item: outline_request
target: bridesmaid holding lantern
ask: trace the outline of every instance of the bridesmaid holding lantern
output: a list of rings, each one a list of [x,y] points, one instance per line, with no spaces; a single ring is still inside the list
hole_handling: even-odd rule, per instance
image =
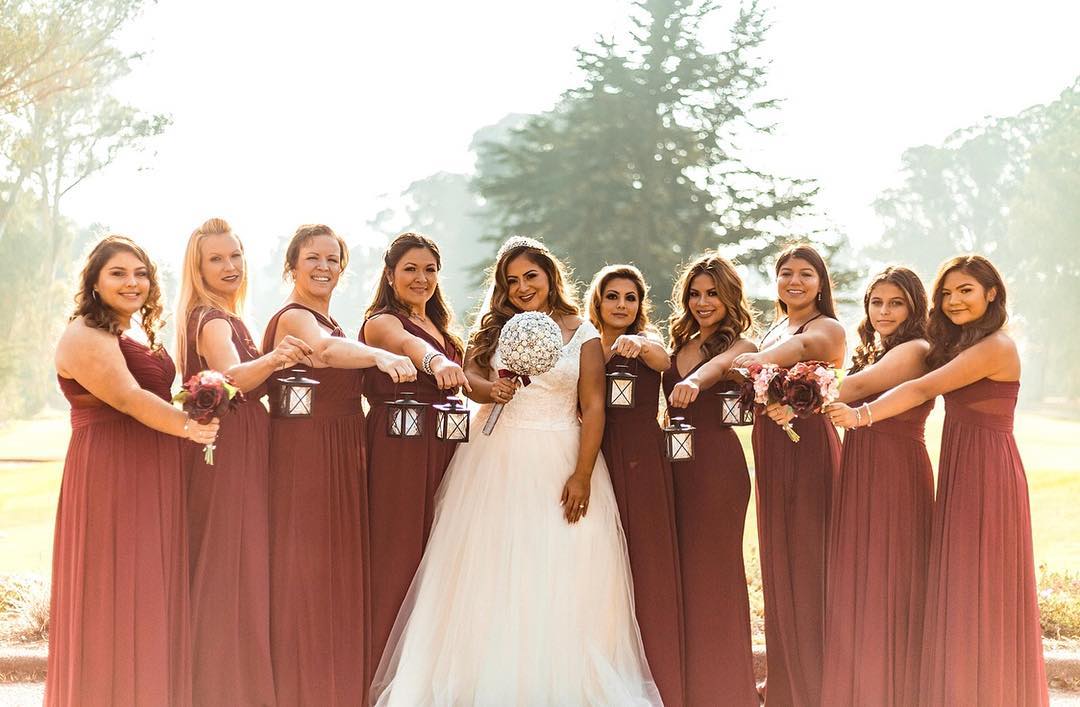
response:
[[[750,481],[742,448],[733,430],[722,423],[722,398],[708,390],[724,377],[736,356],[756,350],[754,344],[745,338],[754,324],[741,279],[730,262],[712,252],[692,260],[682,271],[673,290],[674,310],[670,319],[671,366],[663,373],[663,386],[670,404],[669,415],[683,415],[694,428],[694,459],[672,463],[684,613],[686,690],[685,703],[692,706],[717,704],[756,707],[758,700],[754,679],[748,595],[742,551],[745,520],[750,494]]]
[[[370,611],[371,641],[367,669],[372,677],[423,552],[433,518],[436,492],[456,445],[438,438],[435,427],[435,410],[430,406],[447,404],[450,395],[461,387],[472,391],[461,367],[463,344],[451,331],[453,314],[438,284],[442,261],[437,243],[417,233],[402,233],[391,242],[384,255],[384,269],[359,337],[362,342],[408,358],[420,371],[413,386],[401,387],[386,373],[369,371],[364,380],[364,393],[371,407],[367,419],[367,445],[370,560],[375,571],[370,576]],[[421,439],[388,436],[388,403],[401,397],[404,392],[415,402],[423,403]]]
[[[683,617],[671,466],[664,457],[664,440],[657,421],[662,372],[669,368],[671,359],[650,326],[647,288],[642,273],[631,265],[611,265],[595,274],[588,296],[590,322],[600,331],[610,381],[628,380],[634,389],[609,388],[602,451],[608,466],[627,543],[636,599],[635,608],[648,663],[665,705],[675,707],[686,704],[683,694]],[[637,378],[611,378],[612,374]]]
[[[317,706],[358,705],[367,700],[365,674],[367,639],[365,612],[368,600],[367,479],[363,443],[364,416],[361,405],[361,370],[375,366],[398,382],[415,380],[416,370],[407,358],[349,340],[329,313],[330,299],[349,258],[345,241],[324,224],[298,227],[286,251],[285,274],[295,284],[286,305],[271,318],[264,335],[263,350],[273,350],[290,335],[311,346],[310,366],[302,375],[318,384],[307,405],[289,406],[283,378],[272,379],[270,393],[277,409],[271,424],[270,478],[271,560],[271,646],[277,702],[283,705]]]
[[[215,218],[202,223],[190,236],[183,264],[178,312],[186,318],[186,326],[177,329],[178,360],[183,364],[183,381],[207,368],[225,372],[247,399],[224,417],[212,467],[192,446],[187,463],[187,482],[192,615],[193,697],[194,704],[271,705],[275,702],[270,652],[269,528],[268,516],[269,417],[260,400],[266,391],[265,382],[274,372],[303,360],[313,352],[301,339],[284,336],[273,351],[261,356],[241,316],[246,299],[247,273],[243,246],[226,221]]]

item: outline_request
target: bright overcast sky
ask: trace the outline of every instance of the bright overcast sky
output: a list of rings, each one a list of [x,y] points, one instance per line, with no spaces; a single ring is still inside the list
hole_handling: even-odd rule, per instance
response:
[[[175,122],[144,154],[118,162],[70,195],[64,210],[82,223],[99,222],[146,242],[157,257],[177,264],[186,235],[205,218],[217,214],[231,221],[251,251],[264,251],[301,222],[326,221],[353,242],[367,236],[366,221],[412,181],[441,170],[469,171],[473,162],[467,148],[473,132],[511,112],[545,111],[575,78],[574,47],[624,27],[627,3],[621,0],[480,0],[370,3],[306,2],[229,3],[218,0],[161,0],[132,25],[124,42],[150,53],[123,87],[125,98],[145,109],[170,114]],[[835,225],[858,243],[870,242],[881,232],[869,203],[895,180],[904,148],[941,141],[952,131],[990,115],[1007,115],[1056,97],[1080,72],[1075,28],[1080,27],[1080,3],[1040,0],[1021,3],[915,0],[900,3],[776,1],[767,53],[774,58],[769,93],[785,100],[778,134],[756,146],[763,163],[782,174],[817,178],[822,188],[820,204]],[[724,26],[717,22],[707,43],[722,43]]]

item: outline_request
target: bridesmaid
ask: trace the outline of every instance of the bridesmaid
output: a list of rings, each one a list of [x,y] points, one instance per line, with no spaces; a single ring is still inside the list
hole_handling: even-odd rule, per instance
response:
[[[754,680],[748,595],[742,550],[750,482],[742,447],[733,429],[721,424],[721,400],[714,394],[699,394],[722,378],[738,355],[754,351],[755,345],[744,337],[753,327],[752,314],[745,298],[742,281],[731,263],[714,253],[707,253],[690,262],[681,272],[671,295],[675,309],[669,320],[672,363],[663,376],[663,386],[670,404],[669,415],[681,415],[695,426],[695,460],[673,463],[675,505],[683,592],[686,687],[686,705],[723,705],[756,707],[759,701]]]
[[[139,246],[125,236],[108,236],[94,247],[82,271],[75,311],[58,344],[55,360],[60,387],[71,404],[72,432],[64,468],[55,528],[45,704],[51,707],[87,705],[192,705],[186,527],[180,437],[205,445],[214,440],[219,424],[198,425],[169,403],[176,368],[157,340],[162,310],[156,268]]]
[[[434,410],[427,408],[424,439],[404,439],[387,437],[387,401],[398,398],[399,387],[388,374],[371,372],[364,377],[364,393],[371,407],[367,419],[367,445],[370,560],[374,571],[370,578],[370,602],[371,648],[368,655],[369,678],[373,675],[400,607],[420,561],[433,518],[435,493],[456,446],[438,439],[434,431]],[[450,330],[453,314],[438,283],[442,257],[435,241],[415,233],[402,233],[391,242],[384,255],[384,269],[359,337],[362,342],[409,358],[420,371],[415,385],[400,388],[415,393],[414,399],[429,404],[443,404],[459,386],[472,391],[461,368],[463,344]]]
[[[753,430],[759,542],[764,595],[768,685],[765,704],[769,705],[820,706],[824,634],[827,531],[831,499],[838,476],[841,448],[837,433],[824,416],[818,415],[792,422],[802,441],[794,444],[780,427],[764,415],[758,417]],[[760,352],[740,355],[733,364],[742,368],[754,363],[771,363],[786,367],[805,360],[822,360],[841,369],[845,352],[845,331],[836,318],[829,275],[823,259],[811,246],[803,244],[786,248],[776,260],[777,296],[776,312],[778,321],[763,339]]]
[[[610,474],[627,543],[636,598],[635,607],[648,663],[665,705],[672,707],[684,706],[683,683],[681,584],[674,513],[674,495],[671,467],[665,458],[663,435],[657,421],[662,372],[670,367],[670,358],[650,324],[647,290],[643,274],[632,265],[611,265],[600,270],[593,278],[588,297],[590,321],[601,333],[607,373],[613,372],[619,364],[629,364],[630,371],[636,375],[634,408],[607,408],[602,449]]]
[[[290,336],[308,343],[313,350],[305,376],[321,382],[314,391],[311,417],[276,418],[271,421],[270,492],[271,653],[278,704],[294,706],[358,705],[366,701],[365,668],[368,553],[367,542],[367,475],[364,459],[361,369],[376,366],[397,381],[414,380],[416,371],[409,359],[349,340],[329,313],[330,299],[349,258],[345,241],[324,224],[298,227],[287,248],[284,273],[295,284],[285,306],[271,318],[264,335],[263,350],[273,350]],[[270,382],[272,400],[278,395],[276,378]]]
[[[901,416],[845,435],[838,488],[830,523],[826,601],[826,632],[822,704],[840,707],[901,707],[917,703],[920,649],[933,492],[933,472],[924,441],[925,421],[934,403],[930,399]],[[871,280],[864,295],[865,317],[858,330],[860,338],[849,372],[841,387],[840,400],[858,407],[888,389],[926,373],[927,296],[919,277],[904,267],[890,267]]]
[[[193,696],[194,704],[273,705],[275,700],[270,654],[269,537],[268,511],[269,417],[260,400],[266,393],[265,381],[278,370],[303,360],[312,349],[295,337],[285,337],[273,352],[261,356],[241,316],[246,299],[247,271],[243,246],[223,219],[209,219],[190,235],[184,259],[178,310],[188,322],[177,330],[178,361],[183,362],[183,380],[208,368],[228,373],[247,399],[224,418],[213,465],[208,467],[195,446],[188,451],[187,486],[192,617]]]
[[[1030,510],[1025,472],[1013,436],[1013,414],[1019,388],[1020,362],[1015,343],[1003,329],[1007,319],[1005,283],[990,261],[976,254],[952,258],[943,264],[934,283],[928,333],[931,346],[927,360],[930,373],[892,389],[874,401],[854,408],[839,403],[829,408],[833,423],[846,427],[870,427],[944,394],[946,408],[931,536],[929,578],[922,648],[919,704],[928,706],[974,704],[984,707],[1046,706],[1048,701],[1035,582]]]

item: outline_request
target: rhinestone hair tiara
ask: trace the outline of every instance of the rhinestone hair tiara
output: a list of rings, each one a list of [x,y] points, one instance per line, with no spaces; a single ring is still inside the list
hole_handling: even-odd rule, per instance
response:
[[[547,253],[549,251],[542,242],[534,238],[523,236],[511,236],[500,247],[496,259],[500,259],[510,250],[521,247],[527,247]]]

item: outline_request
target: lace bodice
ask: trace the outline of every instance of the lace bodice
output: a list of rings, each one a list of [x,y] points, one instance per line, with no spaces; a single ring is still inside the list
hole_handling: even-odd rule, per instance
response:
[[[503,409],[496,428],[505,427],[536,429],[563,429],[579,426],[578,411],[578,385],[581,347],[587,341],[600,337],[593,324],[585,321],[575,332],[568,343],[564,345],[559,360],[553,369],[543,375],[531,377],[531,385],[520,387],[512,401]],[[491,404],[481,406],[477,421],[482,425],[490,412]],[[493,366],[497,370],[503,366],[497,352],[493,359]]]

